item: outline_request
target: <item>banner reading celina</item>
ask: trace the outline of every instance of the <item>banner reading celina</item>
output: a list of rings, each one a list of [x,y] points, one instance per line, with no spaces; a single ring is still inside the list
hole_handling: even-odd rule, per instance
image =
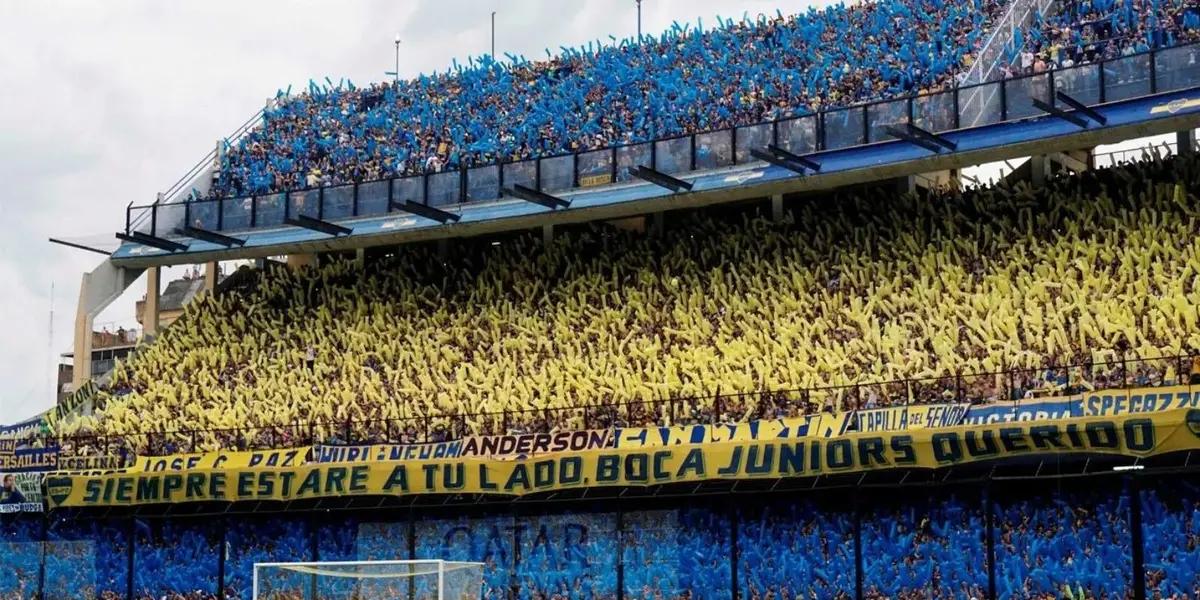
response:
[[[1200,408],[1121,416],[917,430],[909,432],[856,433],[835,438],[803,438],[641,448],[593,450],[514,460],[456,459],[355,464],[313,463],[295,467],[192,468],[179,471],[137,472],[92,476],[54,476],[46,478],[46,491],[52,507],[112,506],[205,501],[290,500],[345,496],[395,496],[413,494],[473,493],[514,495],[573,488],[608,486],[640,486],[709,480],[796,477],[896,468],[935,468],[1035,454],[1081,453],[1116,454],[1144,457],[1200,448]]]

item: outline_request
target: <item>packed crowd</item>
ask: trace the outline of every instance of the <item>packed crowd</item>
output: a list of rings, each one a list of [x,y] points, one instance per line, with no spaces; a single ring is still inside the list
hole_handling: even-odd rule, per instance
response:
[[[226,516],[225,547],[218,545],[221,519],[134,521],[134,598],[190,600],[216,597],[218,554],[225,553],[225,597],[248,600],[252,564],[267,561],[438,559],[484,563],[482,599],[605,600],[617,597],[618,572],[622,573],[625,597],[637,600],[731,598],[732,561],[736,559],[740,593],[751,600],[855,597],[855,501],[838,491],[797,497],[739,502],[737,508],[699,503],[687,508],[606,513],[585,512],[519,516],[506,515],[385,520],[331,514]],[[995,493],[995,567],[998,598],[1127,599],[1133,570],[1129,491],[1117,482],[1074,480],[1055,489],[1010,487]],[[985,500],[981,489],[892,491],[859,504],[865,598],[986,598],[989,568]],[[129,521],[55,520],[48,527],[45,556],[39,543],[41,520],[31,516],[0,522],[0,598],[30,600],[39,597],[39,570],[45,568],[45,596],[112,600],[126,595]],[[1147,597],[1178,599],[1198,597],[1200,537],[1200,488],[1192,477],[1146,482],[1141,492]],[[428,583],[379,580],[319,580],[318,598],[374,597],[371,586],[390,586],[420,598]],[[311,598],[312,577],[299,576],[290,584],[283,575],[263,583],[279,600]]]
[[[996,567],[997,592],[1000,597],[1102,599],[1127,599],[1131,592],[1132,550],[1127,499],[1118,486],[1110,489],[1061,490],[1002,503],[997,512]]]
[[[928,494],[917,493],[905,498],[880,498],[880,502],[862,522],[862,540],[864,597],[873,600],[897,599],[902,600],[965,598],[986,598],[988,565],[982,501],[977,497],[965,500],[951,494],[932,503]]]
[[[95,416],[69,421],[58,433],[140,434],[182,430],[227,430],[196,433],[199,449],[257,442],[235,437],[236,428],[279,428],[274,445],[296,443],[294,424],[316,422],[319,439],[341,436],[346,422],[358,423],[350,434],[364,440],[417,441],[424,426],[435,440],[456,433],[545,430],[626,423],[741,420],[798,410],[829,410],[959,398],[979,402],[1063,390],[1104,389],[1128,380],[1121,358],[1179,356],[1200,351],[1200,315],[1194,299],[1200,254],[1194,233],[1200,213],[1190,191],[1200,186],[1200,160],[1167,158],[1055,180],[1038,190],[1023,184],[922,197],[879,191],[840,195],[832,201],[798,202],[784,224],[731,215],[684,215],[657,238],[598,225],[564,233],[547,247],[531,237],[463,243],[444,261],[431,249],[413,247],[375,262],[333,261],[312,270],[267,269],[251,292],[198,299],[156,342],[116,369]],[[1138,381],[1186,383],[1185,361],[1148,362]],[[670,411],[610,410],[615,403],[647,403],[666,398],[691,398]],[[738,396],[734,394],[815,388],[812,393]],[[1017,378],[977,374],[1029,368]],[[871,383],[921,378],[914,386]]]
[[[1135,54],[1155,48],[1168,47],[1200,40],[1200,5],[1194,0],[1060,0],[1054,4],[1054,14],[1039,19],[1035,26],[1017,35],[1017,45],[1025,44],[1011,65],[1002,72],[1007,76],[1036,73]]]
[[[656,39],[589,43],[537,62],[514,56],[505,65],[486,57],[469,65],[393,84],[375,84],[365,88],[316,86],[297,96],[283,96],[265,112],[262,124],[226,152],[212,189],[218,196],[243,195],[368,180],[551,155],[753,123],[881,97],[941,88],[973,55],[1002,4],[996,0],[879,0],[846,6],[841,4],[796,15],[721,20],[713,29],[676,26]]]

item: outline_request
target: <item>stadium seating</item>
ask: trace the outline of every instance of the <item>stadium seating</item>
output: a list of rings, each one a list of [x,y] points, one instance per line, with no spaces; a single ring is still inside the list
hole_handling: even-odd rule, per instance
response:
[[[1131,589],[1132,556],[1128,505],[1119,487],[1108,489],[1098,487],[1079,491],[1066,490],[1030,495],[1001,504],[997,511],[996,569],[997,591],[1000,597],[1049,597],[1124,598]]]
[[[536,63],[517,56],[514,64],[502,65],[487,58],[393,85],[377,84],[364,88],[310,85],[308,92],[284,98],[264,115],[262,126],[227,151],[212,191],[221,197],[344,183],[550,155],[760,122],[775,117],[944,86],[983,40],[989,20],[1000,12],[1000,1],[880,0],[851,6],[838,5],[801,14],[722,23],[705,33],[679,26],[646,43],[595,41]]]
[[[228,515],[222,519],[177,517],[133,522],[135,598],[199,600],[215,597],[219,558],[223,552],[226,598],[248,600],[252,564],[265,561],[440,559],[485,562],[484,596],[487,600],[612,599],[623,579],[625,598],[731,598],[733,560],[737,563],[737,585],[747,599],[854,598],[856,581],[855,520],[859,518],[864,598],[985,598],[988,590],[987,497],[993,501],[997,598],[1125,598],[1131,591],[1133,535],[1129,502],[1133,489],[1122,482],[1098,478],[994,485],[989,493],[980,487],[864,489],[854,498],[848,490],[774,495],[759,502],[748,495],[736,497],[735,508],[694,498],[684,507],[594,513],[572,509],[545,514],[403,517],[381,521],[379,514],[320,512],[282,515]],[[1193,476],[1177,475],[1145,483],[1141,493],[1147,597],[1190,598],[1200,584],[1195,566],[1200,528],[1200,490]],[[124,598],[129,544],[124,538],[130,521],[50,518],[45,559],[46,597]],[[37,598],[40,519],[30,518],[0,522],[0,599]],[[321,581],[322,593],[342,598],[395,582]]]
[[[197,300],[157,341],[117,368],[99,415],[74,421],[60,433],[139,434],[177,430],[281,427],[309,421],[360,424],[317,429],[317,438],[417,440],[425,427],[434,439],[454,433],[584,427],[607,413],[565,407],[684,398],[675,420],[740,420],[797,406],[727,398],[732,393],[834,386],[909,378],[947,378],[912,387],[866,384],[858,391],[866,407],[953,397],[956,374],[990,373],[1013,367],[1031,369],[1012,383],[1017,398],[1047,387],[1104,387],[1123,380],[1116,358],[1174,356],[1200,349],[1197,304],[1191,300],[1200,263],[1193,234],[1199,216],[1189,191],[1200,185],[1200,162],[1175,158],[1056,180],[1043,189],[1003,185],[976,192],[902,196],[879,190],[798,203],[788,223],[688,215],[657,238],[596,226],[563,235],[546,249],[530,235],[499,244],[464,242],[460,253],[444,262],[431,250],[405,248],[399,257],[361,264],[336,260],[318,269],[267,271],[253,292]],[[200,448],[297,443],[304,432],[290,427],[268,439],[246,439],[231,432],[170,436],[154,452],[186,447],[195,436]],[[963,393],[972,401],[997,400],[1006,393],[999,376],[963,376]],[[851,408],[853,389],[804,395],[811,408]],[[1137,376],[1158,383],[1181,382],[1180,363],[1163,360]],[[619,420],[669,421],[671,415],[621,410]],[[496,413],[453,420],[444,415]],[[147,437],[132,438],[145,452]],[[1094,365],[1070,370],[1050,365]]]
[[[1124,56],[1158,47],[1165,47],[1200,40],[1200,14],[1194,4],[1185,0],[1161,0],[1130,2],[1119,0],[1068,0],[1058,2],[1054,14],[1042,20],[1023,37],[1027,49],[1015,62],[1010,74],[1039,72],[1049,68],[1064,67]]]

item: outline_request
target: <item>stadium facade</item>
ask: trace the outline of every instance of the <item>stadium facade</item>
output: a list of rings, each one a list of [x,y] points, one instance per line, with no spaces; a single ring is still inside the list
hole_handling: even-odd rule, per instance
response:
[[[1200,11],[1189,3],[1030,2],[964,7],[897,0],[691,32],[678,28],[656,41],[567,53],[548,63],[495,65],[364,90],[339,86],[279,97],[151,205],[128,208],[121,247],[83,279],[76,330],[76,393],[41,420],[1,430],[0,598],[250,598],[253,564],[268,562],[436,559],[485,563],[481,596],[489,598],[1200,598],[1200,481],[1191,465],[1200,446],[1200,344],[1196,302],[1200,171],[1193,131],[1200,120]],[[736,104],[673,86],[669,69],[644,101],[654,118],[606,122],[578,109],[597,99],[629,106],[612,77],[637,76],[644,47],[701,76],[747,81]],[[146,271],[146,340],[101,386],[88,382],[92,321]],[[486,106],[462,128],[397,92],[458,90],[451,102],[474,102],[462,82],[475,82],[500,102],[513,75],[553,99],[489,141]],[[849,35],[893,35],[903,64],[796,64],[788,54],[839,26]],[[163,332],[157,322],[161,267],[200,263],[208,267],[206,294]],[[1175,155],[1095,170],[1097,145],[1176,132]],[[313,583],[273,598],[395,598],[398,590],[364,583]],[[960,169],[1010,158],[1025,161],[1002,182],[966,190]],[[327,106],[354,107],[336,138],[304,134]],[[812,110],[763,110],[760,99],[784,100],[803,87],[823,94]],[[373,137],[364,133],[398,117],[448,133]],[[718,57],[701,73],[705,47],[762,52],[758,66]],[[259,259],[216,292],[215,260]],[[779,72],[828,69],[829,81],[783,81]],[[663,111],[664,102],[711,104],[713,113]],[[555,98],[577,99],[577,111],[554,119]],[[537,150],[522,139],[548,136]]]

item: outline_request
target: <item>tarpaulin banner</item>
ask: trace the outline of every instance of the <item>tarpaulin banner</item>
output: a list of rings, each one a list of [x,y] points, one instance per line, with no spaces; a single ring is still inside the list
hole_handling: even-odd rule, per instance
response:
[[[458,457],[463,443],[460,439],[454,441],[419,444],[383,444],[361,445],[314,445],[312,451],[312,461],[319,463],[351,463],[423,460]]]
[[[59,451],[57,447],[43,448],[27,448],[17,447],[9,452],[0,447],[0,472],[6,472],[15,473],[53,471],[58,469]]]
[[[230,468],[187,468],[179,471],[133,472],[91,476],[54,475],[46,478],[46,492],[53,507],[113,506],[206,501],[278,501],[350,496],[398,496],[414,494],[478,493],[517,496],[530,493],[590,487],[641,486],[714,480],[770,479],[900,468],[938,468],[1022,456],[1074,453],[1122,455],[1144,457],[1200,448],[1200,408],[1108,417],[919,429],[905,432],[857,433],[827,439],[814,437],[639,448],[619,448],[560,453],[510,460],[460,458],[410,462],[374,462],[362,464],[314,463],[290,467],[260,465]]]
[[[618,429],[616,435],[616,448],[641,448],[734,441],[745,441],[800,438],[815,434],[822,415],[810,415],[805,417],[765,419],[742,423],[725,424],[680,425],[674,426],[625,428]]]
[[[950,427],[962,424],[970,408],[968,403],[951,403],[947,404],[929,404],[858,410],[854,412],[854,419],[849,425],[854,432],[906,431],[918,429]]]
[[[309,461],[312,449],[309,447],[255,451],[228,451],[160,456],[138,456],[134,466],[126,471],[152,472],[196,470],[201,469],[232,469],[256,467],[293,467],[305,464]]]
[[[597,430],[560,431],[549,433],[511,434],[504,435],[474,436],[466,437],[462,446],[460,456],[466,457],[513,458],[532,456],[571,451],[575,452],[616,447],[617,433],[612,429]]]
[[[43,508],[42,483],[43,472],[0,472],[0,514],[19,512],[41,512]]]
[[[1055,419],[1079,417],[1129,415],[1177,409],[1200,408],[1200,386],[1175,386],[1109,389],[1041,398],[1026,398],[1018,401],[972,406],[963,420],[964,424],[977,424]]]

